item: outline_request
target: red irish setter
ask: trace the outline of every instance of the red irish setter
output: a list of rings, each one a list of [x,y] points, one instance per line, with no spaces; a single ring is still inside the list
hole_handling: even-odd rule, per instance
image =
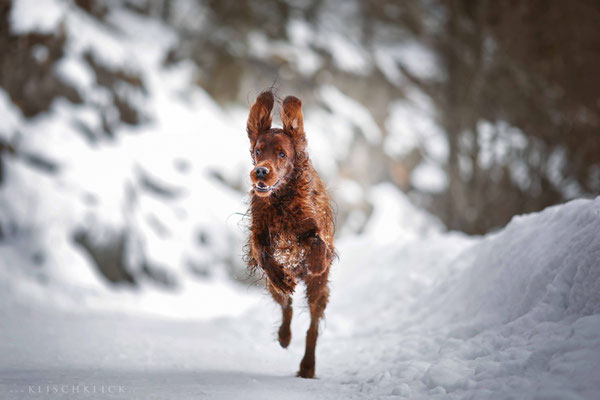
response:
[[[307,142],[303,126],[303,117],[300,100],[292,96],[285,98],[282,104],[281,117],[283,129],[271,128],[274,97],[269,90],[259,95],[250,110],[247,127],[254,167],[251,173],[252,186],[251,195],[251,222],[247,256],[249,269],[253,271],[259,268],[266,274],[267,286],[273,298],[282,308],[282,321],[278,334],[279,343],[285,349],[291,341],[292,294],[298,281],[304,279],[311,318],[310,326],[307,332],[305,353],[297,375],[304,378],[313,378],[315,371],[315,352],[319,321],[323,315],[329,298],[328,277],[330,266],[335,256],[333,214],[326,188],[313,167],[306,151]]]

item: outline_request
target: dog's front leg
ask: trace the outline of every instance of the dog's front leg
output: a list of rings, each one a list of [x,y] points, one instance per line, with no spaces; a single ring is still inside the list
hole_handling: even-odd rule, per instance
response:
[[[260,261],[260,265],[272,285],[278,290],[284,294],[289,295],[293,293],[296,285],[295,279],[292,274],[276,262],[266,248],[261,252]]]
[[[308,254],[306,260],[306,265],[311,274],[320,274],[324,272],[327,266],[328,260],[327,254],[328,250],[327,245],[314,230],[305,235],[305,242],[308,248]]]
[[[261,229],[253,226],[251,239],[252,247],[251,252],[258,265],[264,272],[267,278],[274,288],[283,294],[289,295],[293,293],[295,288],[296,284],[293,274],[289,271],[285,270],[273,257],[271,253],[271,242],[268,228]]]

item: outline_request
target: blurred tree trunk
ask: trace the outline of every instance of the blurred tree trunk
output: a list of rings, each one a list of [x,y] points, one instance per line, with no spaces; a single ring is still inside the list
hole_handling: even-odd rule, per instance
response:
[[[449,183],[447,191],[438,197],[433,210],[439,212],[449,228],[474,233],[483,233],[494,227],[502,226],[515,214],[537,210],[572,197],[600,194],[600,182],[593,182],[596,175],[600,181],[600,155],[600,81],[592,78],[600,68],[600,3],[585,0],[572,2],[534,1],[521,3],[465,0],[453,0],[443,3],[447,11],[445,25],[437,39],[439,53],[447,75],[439,97],[434,96],[440,116],[440,122],[447,134],[450,152],[447,168]],[[492,127],[490,140],[494,145],[509,146],[506,155],[485,168],[481,166],[482,139],[481,121]],[[527,141],[525,149],[514,148],[495,123],[518,128]],[[526,165],[528,186],[519,185],[514,169],[514,165]]]

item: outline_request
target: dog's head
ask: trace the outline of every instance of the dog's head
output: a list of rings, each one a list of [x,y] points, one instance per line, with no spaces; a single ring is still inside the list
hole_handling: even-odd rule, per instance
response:
[[[303,117],[300,100],[292,96],[286,97],[282,104],[281,117],[283,129],[271,128],[272,117],[271,113],[274,103],[274,95],[269,91],[265,91],[259,95],[251,108],[247,123],[247,131],[251,144],[251,154],[254,166],[250,174],[253,185],[252,194],[265,197],[269,196],[286,186],[293,175],[296,161],[299,156],[305,154],[306,140],[303,125]]]

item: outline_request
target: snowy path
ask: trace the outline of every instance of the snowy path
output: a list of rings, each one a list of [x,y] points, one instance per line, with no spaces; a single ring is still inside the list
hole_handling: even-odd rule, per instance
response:
[[[302,296],[296,298],[292,345],[283,351],[274,339],[280,312],[267,296],[256,293],[260,303],[239,317],[204,320],[172,320],[80,311],[76,314],[35,307],[0,307],[3,316],[0,328],[0,398],[52,398],[45,393],[29,393],[29,384],[43,392],[58,385],[94,385],[96,389],[122,386],[124,393],[111,394],[109,398],[138,399],[239,398],[250,399],[309,398],[313,399],[366,398],[542,398],[593,399],[600,392],[600,198],[593,201],[579,201],[516,219],[501,232],[478,239],[445,233],[389,244],[366,236],[340,243],[341,260],[333,277],[333,294],[317,349],[317,380],[305,380],[293,377],[302,355],[308,316],[300,304]],[[78,398],[69,388],[68,394],[53,397]]]
[[[323,358],[319,371],[323,379],[305,380],[293,376],[303,353],[304,332],[308,321],[307,313],[297,307],[297,315],[293,325],[295,339],[289,349],[283,351],[276,342],[274,333],[279,312],[265,295],[261,307],[241,317],[203,321],[183,321],[124,316],[67,314],[50,310],[12,310],[3,321],[0,331],[0,352],[4,355],[0,372],[0,398],[47,398],[44,391],[51,390],[57,385],[96,387],[97,391],[112,385],[114,392],[120,385],[125,392],[113,394],[110,398],[138,399],[189,398],[229,399],[234,398],[254,399],[275,398],[353,398],[359,384],[347,379],[345,363],[350,361],[353,342],[347,339],[336,345],[337,338],[328,326],[320,344],[324,350],[317,354]],[[70,390],[66,398],[75,397]]]
[[[13,394],[15,398],[48,398],[43,394],[28,393],[31,384],[35,390],[47,391],[47,385],[86,385],[99,391],[104,387],[113,386],[113,391],[120,386],[124,392],[115,394],[111,398],[137,399],[188,398],[247,398],[252,399],[279,398],[285,393],[287,398],[305,398],[307,391],[318,390],[324,381],[306,381],[295,378],[292,373],[301,350],[297,345],[289,351],[282,351],[276,347],[272,333],[265,324],[258,326],[245,319],[198,322],[183,322],[126,317],[122,318],[44,313],[32,313],[6,322],[9,329],[2,331],[2,352],[5,356],[0,376],[2,399],[11,392],[26,391]],[[323,398],[335,398],[335,390],[329,389]],[[10,346],[16,339],[17,348]],[[72,398],[74,394],[70,393],[64,397]]]

